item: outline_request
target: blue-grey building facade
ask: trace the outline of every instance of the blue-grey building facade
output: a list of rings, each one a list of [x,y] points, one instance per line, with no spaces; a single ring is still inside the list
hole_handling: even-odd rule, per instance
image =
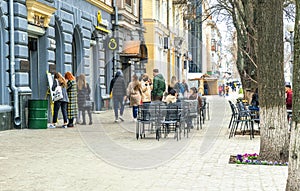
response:
[[[76,77],[83,73],[92,88],[92,97],[95,102],[95,110],[100,110],[103,106],[103,98],[107,97],[107,92],[108,84],[113,74],[113,55],[112,51],[107,49],[105,45],[106,40],[111,34],[112,27],[111,20],[111,16],[113,9],[111,5],[105,5],[103,10],[95,1],[85,0],[20,0],[15,1],[7,0],[0,0],[0,58],[1,62],[0,69],[0,130],[13,128],[15,126],[22,126],[26,127],[26,103],[28,99],[50,99],[48,93],[48,82],[46,72],[52,73],[57,72],[64,73],[70,70]],[[14,41],[14,54],[10,53],[11,28],[9,11],[11,10],[10,5],[13,1]],[[15,121],[16,114],[21,120],[21,124]],[[14,104],[14,103],[18,103],[19,115]],[[18,99],[13,96],[15,90],[18,94]],[[12,83],[15,83],[16,89],[12,89]],[[14,63],[10,62],[14,59]]]

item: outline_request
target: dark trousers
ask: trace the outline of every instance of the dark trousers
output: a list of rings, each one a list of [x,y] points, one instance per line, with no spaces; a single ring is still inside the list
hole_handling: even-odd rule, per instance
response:
[[[67,102],[55,101],[54,104],[54,111],[53,118],[52,122],[55,123],[57,123],[58,113],[60,107],[62,112],[64,123],[67,123],[68,122],[67,113],[67,104],[68,104]]]
[[[92,114],[91,109],[87,109],[84,108],[80,111],[82,111],[82,117],[83,121],[81,121],[85,124],[86,123],[85,112],[86,111],[87,111],[89,119],[89,122],[92,123]]]
[[[122,96],[114,96],[113,98],[113,102],[114,108],[115,118],[118,119],[118,115],[119,105],[120,107],[120,114],[122,117],[124,110],[124,105],[123,100],[124,102],[124,97]]]

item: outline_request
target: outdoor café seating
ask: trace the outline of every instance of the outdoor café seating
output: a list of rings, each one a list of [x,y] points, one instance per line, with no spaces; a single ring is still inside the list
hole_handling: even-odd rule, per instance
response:
[[[256,110],[255,113],[254,113],[246,108],[243,102],[239,101],[238,100],[236,104],[233,104],[230,100],[229,102],[232,113],[230,122],[228,128],[230,129],[229,138],[230,138],[236,135],[237,130],[240,124],[240,130],[242,133],[243,136],[247,130],[250,130],[250,139],[254,138],[254,123],[258,123],[259,125],[259,115]]]
[[[184,132],[184,136],[188,137],[190,130],[190,126],[185,125],[190,119],[194,125],[198,128],[196,129],[202,128],[201,119],[202,121],[203,112],[198,109],[198,100],[182,100],[176,103],[167,104],[163,102],[158,101],[143,105],[139,106],[138,111],[138,115],[136,125],[136,139],[142,138],[146,138],[146,133],[151,134],[155,133],[155,137],[158,141],[162,137],[168,137],[169,133],[174,133],[174,139],[179,140],[181,139],[181,133]]]

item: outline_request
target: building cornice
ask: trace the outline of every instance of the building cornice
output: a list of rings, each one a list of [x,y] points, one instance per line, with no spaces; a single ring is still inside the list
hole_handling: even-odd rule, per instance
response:
[[[138,17],[135,16],[131,13],[123,9],[122,9],[117,12],[119,13],[117,14],[122,15],[130,19],[131,20],[133,20],[138,21]]]
[[[85,0],[88,2],[105,11],[109,13],[110,14],[112,14],[114,11],[114,9],[110,6],[104,3],[99,0]]]

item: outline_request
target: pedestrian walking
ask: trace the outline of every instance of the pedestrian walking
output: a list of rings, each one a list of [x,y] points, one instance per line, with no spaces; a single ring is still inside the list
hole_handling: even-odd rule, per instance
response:
[[[67,105],[68,121],[68,123],[67,127],[74,127],[74,119],[77,117],[78,113],[78,109],[77,94],[77,90],[76,79],[72,74],[71,72],[66,72],[65,74],[65,78],[67,81],[67,90],[69,101]]]
[[[69,100],[66,88],[67,88],[67,82],[63,76],[58,72],[54,74],[54,79],[52,87],[52,92],[53,90],[54,92],[58,85],[59,87],[60,85],[63,97],[60,100],[54,101],[54,110],[53,115],[52,124],[49,125],[49,128],[56,128],[57,121],[59,108],[61,108],[61,110],[63,117],[64,125],[62,125],[62,128],[67,128],[68,119],[67,114],[67,105],[69,101]]]
[[[80,75],[78,78],[78,84],[77,82],[78,90],[78,106],[79,110],[82,114],[82,121],[81,125],[86,125],[86,121],[85,112],[87,111],[89,119],[89,125],[92,125],[92,111],[93,105],[91,101],[90,92],[91,94],[91,89],[89,85],[86,81],[85,75],[84,74],[80,74]]]
[[[204,95],[208,95],[209,93],[209,86],[207,82],[205,80],[204,85]]]
[[[165,90],[166,92],[166,87],[165,80],[162,74],[160,74],[158,69],[153,69],[153,75],[154,77],[153,82],[152,99],[155,101],[161,101],[163,97]]]
[[[139,81],[138,82],[138,77],[137,75],[133,75],[132,77],[132,81],[129,84],[127,89],[127,93],[128,97],[130,100],[130,105],[132,108],[132,112],[134,121],[137,121],[138,109],[139,105],[141,105],[141,101],[142,95],[141,85]]]
[[[226,96],[229,96],[229,89],[230,89],[228,85],[226,85],[225,88],[225,92]]]
[[[112,96],[114,109],[115,117],[115,122],[119,122],[119,120],[124,121],[123,115],[124,109],[124,105],[126,98],[126,87],[125,82],[122,71],[120,70],[118,70],[115,75],[115,77],[111,80],[110,87],[110,93]],[[120,108],[120,116],[119,113],[119,106]]]

